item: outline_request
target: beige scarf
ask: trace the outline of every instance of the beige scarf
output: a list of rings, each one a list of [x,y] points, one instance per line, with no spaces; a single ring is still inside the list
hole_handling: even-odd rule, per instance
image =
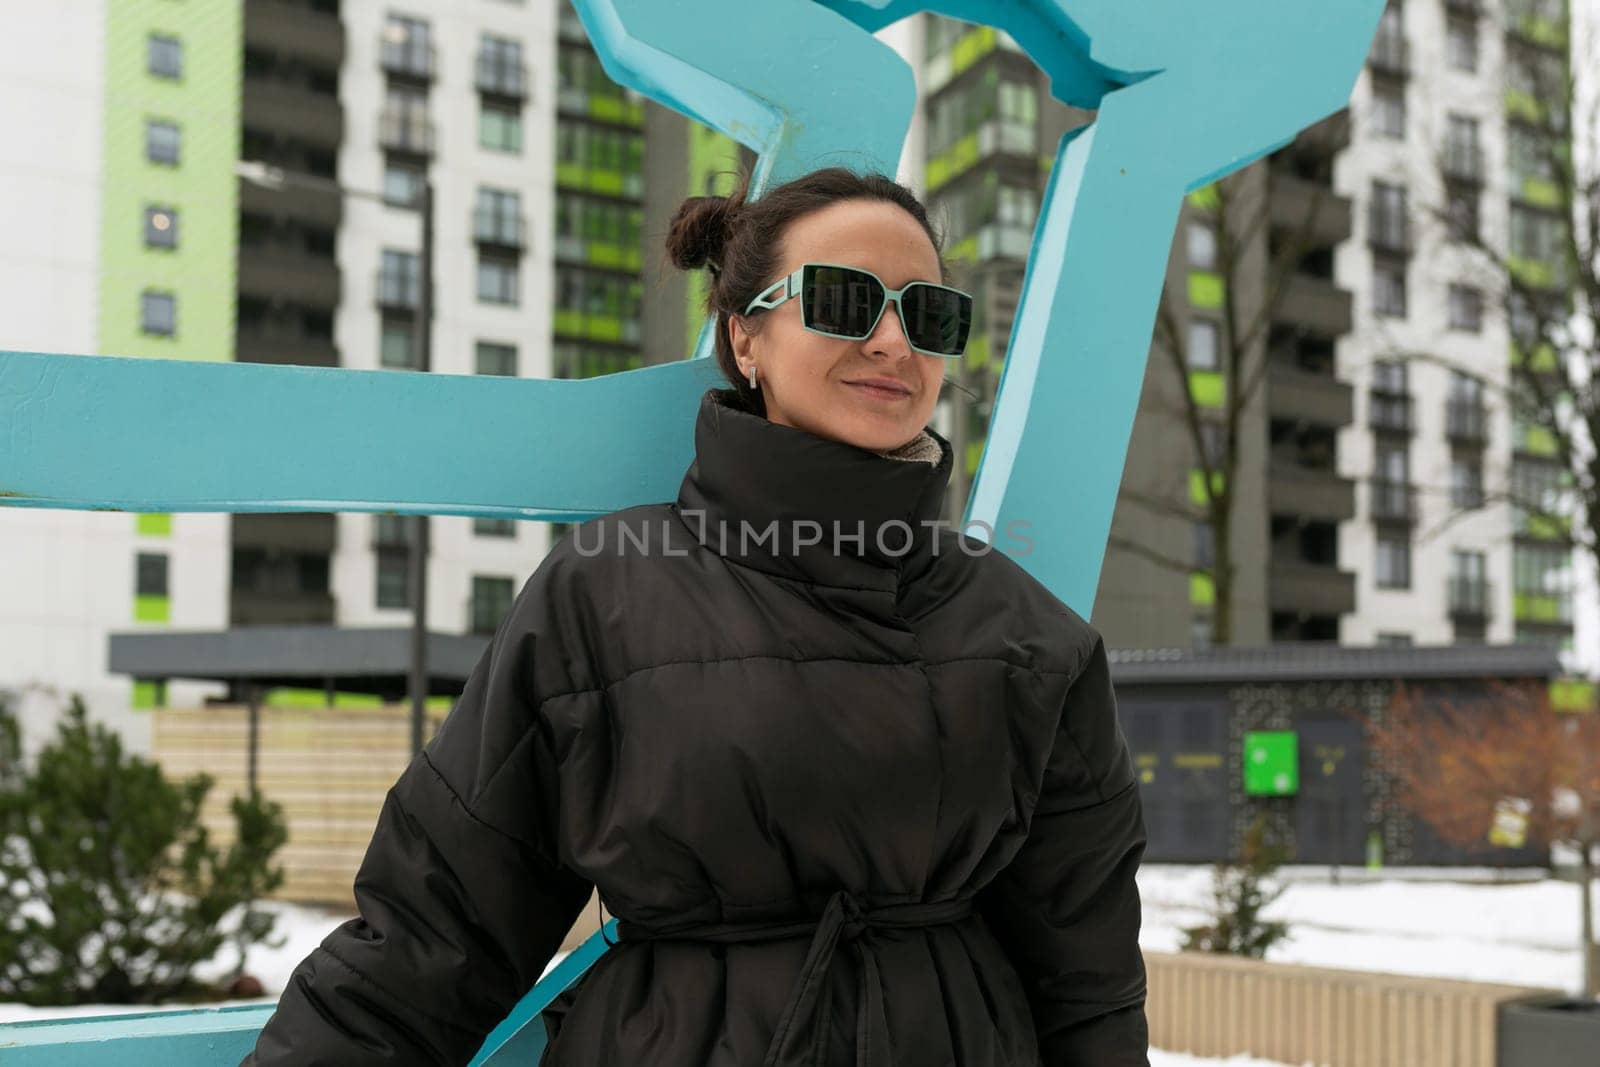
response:
[[[886,458],[905,461],[921,461],[936,465],[942,457],[942,449],[938,442],[924,429],[915,437],[906,443],[896,448],[875,453]]]

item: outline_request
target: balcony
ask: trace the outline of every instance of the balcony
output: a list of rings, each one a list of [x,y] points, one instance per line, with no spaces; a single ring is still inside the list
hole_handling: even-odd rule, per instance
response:
[[[1445,8],[1448,13],[1467,17],[1476,17],[1482,14],[1482,0],[1444,0]]]
[[[383,71],[391,75],[423,81],[432,81],[437,73],[436,49],[432,42],[425,37],[409,36],[393,39],[386,30],[380,37],[380,64]]]
[[[251,0],[244,6],[244,41],[247,46],[302,61],[325,70],[337,71],[343,63],[345,48],[345,31],[338,16],[284,0]]]
[[[1352,298],[1349,291],[1340,288],[1331,280],[1296,271],[1285,283],[1274,310],[1273,324],[1301,327],[1310,333],[1323,337],[1337,337],[1350,332],[1352,321]]]
[[[558,17],[558,36],[561,41],[583,44],[588,44],[587,34],[582,22],[575,9],[568,3],[562,3],[560,7],[560,13]]]
[[[342,108],[337,97],[263,78],[247,77],[242,97],[241,121],[243,128],[268,134],[280,139],[318,147],[337,149],[342,142],[344,125]]]
[[[435,150],[435,127],[425,114],[414,110],[402,110],[386,108],[380,116],[380,146],[386,150],[420,156],[431,156]]]
[[[496,248],[519,251],[526,247],[526,219],[520,212],[484,209],[479,208],[473,212],[473,234],[476,243]]]
[[[1491,598],[1491,588],[1487,580],[1479,577],[1451,576],[1446,579],[1447,589],[1447,600],[1449,613],[1454,619],[1479,621],[1488,618]]]
[[[528,92],[527,68],[525,64],[509,61],[502,55],[494,53],[480,53],[475,60],[476,88],[480,93],[519,101],[526,99]]]
[[[290,329],[257,328],[241,325],[238,329],[235,341],[235,358],[239,362],[302,366],[335,367],[340,365],[340,352],[331,340]]]
[[[1319,248],[1336,245],[1348,238],[1352,230],[1352,208],[1350,199],[1334,193],[1330,187],[1275,169],[1270,175],[1269,198],[1270,223],[1273,229],[1302,238],[1312,247]]]
[[[1335,616],[1352,612],[1355,608],[1355,575],[1331,565],[1318,565],[1294,561],[1274,561],[1268,569],[1268,589],[1269,609],[1273,611]]]
[[[330,592],[262,593],[235,589],[229,594],[230,626],[311,624],[331,624],[335,622],[335,600]]]
[[[1374,479],[1369,482],[1370,494],[1370,517],[1376,521],[1412,523],[1416,520],[1416,486],[1410,483],[1379,479]]]
[[[320,229],[337,230],[341,222],[342,202],[338,192],[330,189],[316,189],[298,185],[286,185],[280,189],[265,188],[252,182],[241,182],[239,190],[239,209],[241,214],[255,215],[281,219],[290,219],[310,224]]]
[[[372,519],[369,546],[372,550],[393,549],[409,552],[414,540],[414,516],[378,513],[373,515]]]
[[[238,287],[242,295],[259,297],[273,301],[331,310],[337,308],[340,300],[341,276],[335,259],[309,255],[297,250],[269,245],[261,248],[241,247],[238,259]]]
[[[1410,435],[1415,430],[1412,399],[1409,395],[1370,390],[1368,396],[1368,427],[1377,431]]]
[[[1350,146],[1352,134],[1350,111],[1348,105],[1303,130],[1294,140],[1296,150],[1320,156],[1333,155]]]
[[[1448,180],[1464,184],[1483,185],[1485,178],[1484,152],[1481,145],[1475,141],[1459,142],[1446,140],[1441,161],[1441,170]]]
[[[1380,30],[1375,37],[1368,59],[1368,63],[1375,73],[1397,78],[1406,78],[1409,74],[1409,43],[1402,33],[1391,30]]]
[[[231,541],[234,547],[273,549],[313,554],[330,554],[337,548],[337,518],[331,513],[264,513],[236,513],[231,518]]]
[[[1374,251],[1395,255],[1409,255],[1412,251],[1408,219],[1403,211],[1385,210],[1375,203],[1369,208],[1368,229],[1368,244]]]
[[[1269,364],[1267,372],[1267,404],[1269,415],[1314,425],[1337,426],[1350,425],[1353,415],[1353,389],[1329,375],[1313,373],[1275,360]]]
[[[1449,440],[1457,444],[1480,446],[1488,442],[1487,412],[1482,403],[1477,401],[1448,400],[1446,406],[1446,435]]]
[[[1268,465],[1267,497],[1270,514],[1289,515],[1312,520],[1334,522],[1353,518],[1356,513],[1354,480],[1338,475],[1335,471],[1301,467],[1274,459]]]
[[[420,303],[420,276],[412,272],[380,269],[377,273],[375,286],[376,302],[380,308],[407,311],[416,311]]]

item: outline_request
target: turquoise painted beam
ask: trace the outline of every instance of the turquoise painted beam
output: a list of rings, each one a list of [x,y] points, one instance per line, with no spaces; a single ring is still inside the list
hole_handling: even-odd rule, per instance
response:
[[[121,1014],[0,1025],[0,1063],[8,1067],[110,1067],[127,1064],[197,1065],[236,1064],[254,1047],[258,1035],[275,1008],[270,1004]]]
[[[0,352],[0,501],[14,506],[152,511],[392,511],[573,521],[639,503],[673,499],[693,455],[692,418],[699,395],[721,377],[712,361],[680,361],[594,379],[574,381]]]

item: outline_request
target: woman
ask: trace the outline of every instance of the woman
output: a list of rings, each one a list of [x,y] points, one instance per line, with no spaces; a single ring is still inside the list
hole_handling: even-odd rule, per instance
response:
[[[953,451],[926,423],[970,321],[970,297],[943,288],[938,240],[919,201],[892,180],[829,168],[759,197],[691,198],[679,209],[666,243],[678,267],[711,269],[719,364],[733,386],[703,396],[695,429],[696,455],[674,502],[629,508],[582,524],[556,546],[525,585],[437,736],[391,791],[355,885],[360,912],[299,965],[249,1064],[461,1064],[538,978],[597,885],[618,921],[619,942],[545,1011],[545,1065],[1119,1067],[1148,1064],[1136,873],[1146,840],[1137,789],[1099,634],[1003,553],[938,525]]]

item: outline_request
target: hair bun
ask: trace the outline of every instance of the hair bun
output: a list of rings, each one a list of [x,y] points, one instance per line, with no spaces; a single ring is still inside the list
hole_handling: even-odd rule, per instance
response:
[[[685,270],[695,269],[710,264],[717,269],[736,222],[741,204],[730,197],[688,197],[679,207],[670,223],[666,239],[666,248],[673,265]]]

